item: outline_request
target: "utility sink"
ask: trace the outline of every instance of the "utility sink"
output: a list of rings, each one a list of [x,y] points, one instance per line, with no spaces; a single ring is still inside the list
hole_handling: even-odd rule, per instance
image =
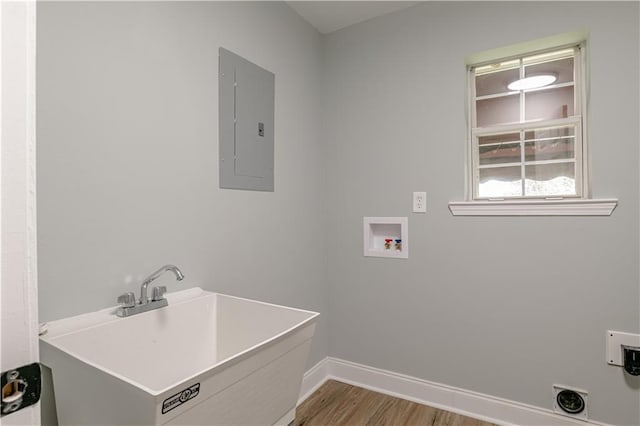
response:
[[[41,363],[51,367],[59,424],[190,424],[223,424],[228,425],[289,424],[293,418],[318,313],[229,296],[194,288],[167,294],[168,306],[126,318],[117,317],[113,308],[48,323],[48,332],[41,337]]]

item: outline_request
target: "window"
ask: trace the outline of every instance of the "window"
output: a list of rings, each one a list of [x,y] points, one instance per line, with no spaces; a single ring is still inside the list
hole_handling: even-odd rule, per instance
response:
[[[585,198],[588,194],[587,188],[584,134],[583,45],[540,52],[469,66],[471,127],[470,132],[470,176],[471,200],[479,200]]]

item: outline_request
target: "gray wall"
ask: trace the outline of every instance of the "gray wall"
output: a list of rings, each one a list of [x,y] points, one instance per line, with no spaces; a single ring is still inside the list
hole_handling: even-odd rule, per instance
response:
[[[41,321],[56,319],[115,305],[116,295],[138,288],[139,280],[165,263],[175,263],[187,278],[179,284],[169,274],[158,281],[172,292],[195,285],[210,290],[322,312],[308,365],[315,364],[327,355],[327,329],[325,174],[319,127],[320,35],[284,3],[145,3],[43,3],[38,4],[37,40],[39,296]],[[223,46],[276,74],[275,192],[221,190],[218,186],[218,47]]]
[[[606,329],[639,332],[638,220],[639,12],[637,3],[556,3],[548,2],[488,3],[431,2],[330,34],[325,40],[324,130],[328,153],[329,233],[341,242],[329,249],[330,315],[330,354],[339,358],[550,409],[553,383],[588,389],[591,418],[616,424],[639,424],[639,381],[625,378],[621,369],[608,366],[604,358]],[[592,154],[593,194],[596,198],[618,197],[619,205],[611,217],[452,217],[446,203],[464,199],[465,113],[465,57],[477,52],[585,28],[590,31],[590,146]],[[362,216],[409,216],[409,260],[362,257]],[[427,215],[410,214],[412,191],[427,191]]]

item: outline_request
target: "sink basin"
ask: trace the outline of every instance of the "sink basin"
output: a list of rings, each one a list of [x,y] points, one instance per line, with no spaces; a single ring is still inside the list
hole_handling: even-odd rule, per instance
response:
[[[41,362],[52,370],[59,424],[287,424],[292,421],[308,354],[317,319],[317,313],[209,292],[198,288],[167,294],[169,306],[126,318],[117,317],[113,308],[48,323],[48,332],[41,337]]]

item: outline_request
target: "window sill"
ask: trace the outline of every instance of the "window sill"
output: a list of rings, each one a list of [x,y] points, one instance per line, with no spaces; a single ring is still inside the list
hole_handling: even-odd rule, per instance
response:
[[[449,202],[449,209],[454,216],[610,216],[618,203],[618,199],[566,199],[564,200],[535,200],[481,201]]]

